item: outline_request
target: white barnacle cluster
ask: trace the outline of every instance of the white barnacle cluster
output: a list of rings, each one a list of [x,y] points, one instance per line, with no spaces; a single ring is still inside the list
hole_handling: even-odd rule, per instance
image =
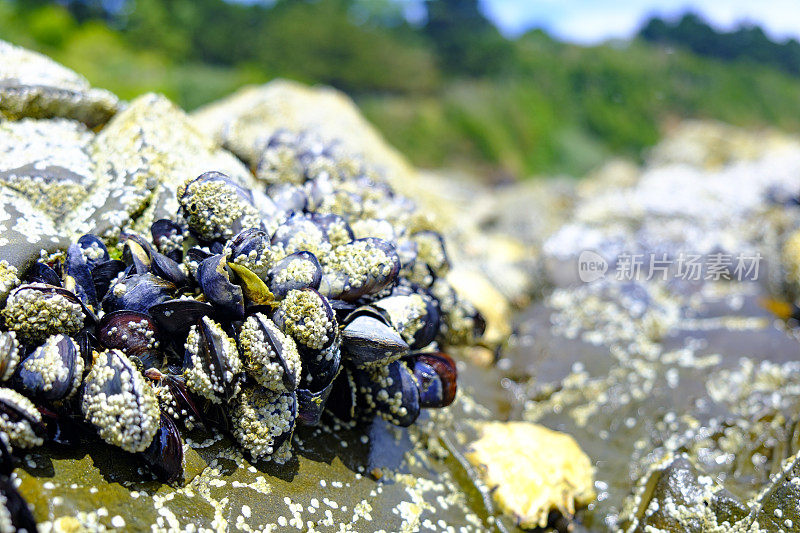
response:
[[[351,287],[361,287],[371,279],[388,276],[392,269],[393,261],[385,251],[375,245],[369,240],[357,240],[336,248],[323,258],[323,269],[326,274],[337,272],[345,274]]]
[[[156,337],[156,333],[153,329],[150,322],[146,319],[141,319],[128,321],[127,326],[129,331],[136,334],[144,340],[145,340],[147,349],[157,349],[159,346],[159,342]],[[120,339],[124,341],[128,340],[127,334],[123,334]],[[116,329],[116,325],[111,328],[112,333]]]
[[[266,279],[268,271],[273,261],[273,254],[269,247],[264,247],[260,249],[252,249],[246,254],[239,254],[234,256],[230,261],[246,268],[262,279]]]
[[[186,183],[183,194],[179,195],[179,200],[187,216],[187,222],[201,237],[207,240],[232,237],[234,224],[240,222],[240,227],[258,227],[261,219],[256,209],[247,202],[225,181],[217,179],[197,179]]]
[[[18,276],[19,273],[17,268],[10,264],[5,260],[0,260],[0,303],[6,300],[10,292],[20,284],[20,280]]]
[[[8,409],[0,409],[0,431],[8,436],[10,444],[15,447],[24,448],[31,448],[43,445],[43,439],[38,435],[31,424],[41,424],[41,415],[32,402],[24,396],[13,390],[5,388],[0,388],[0,404],[12,406]]]
[[[243,362],[248,373],[261,385],[269,390],[280,391],[286,389],[283,385],[284,371],[283,363],[292,375],[299,376],[301,371],[301,360],[295,344],[291,337],[284,335],[272,321],[259,313],[250,317],[243,323],[239,336],[239,344],[243,358]],[[271,332],[271,337],[277,340],[279,346],[272,345],[262,326]]]
[[[26,342],[43,340],[51,334],[62,333],[69,335],[76,334],[84,325],[84,315],[83,310],[79,303],[72,301],[60,293],[47,292],[47,285],[35,283],[17,288],[9,295],[6,305],[2,312],[9,328],[17,332],[21,340]]]
[[[131,453],[144,451],[152,441],[160,423],[158,401],[155,393],[124,353],[118,350],[108,350],[100,353],[85,380],[82,407],[85,419],[97,428],[100,438]]]
[[[37,376],[42,385],[42,390],[46,392],[63,383],[69,378],[71,370],[73,373],[72,381],[69,385],[69,390],[65,397],[68,398],[75,394],[80,386],[84,367],[83,357],[76,357],[67,361],[62,360],[62,343],[70,344],[74,354],[78,352],[78,347],[73,340],[61,334],[48,337],[43,345],[37,348],[32,355],[23,360],[22,367],[26,371]]]
[[[428,312],[426,301],[421,295],[415,293],[407,296],[398,296],[381,299],[381,307],[386,310],[392,323],[407,343],[412,344],[416,334],[424,325],[424,320]]]
[[[235,400],[232,408],[233,434],[237,441],[256,459],[270,455],[277,451],[276,439],[288,434],[293,429],[295,408],[293,395],[270,391],[263,389],[245,388]]]
[[[297,257],[291,260],[284,268],[280,269],[275,276],[273,281],[279,283],[297,282],[306,285],[311,285],[316,271],[316,267],[314,263],[304,258]]]
[[[310,349],[319,350],[327,345],[336,327],[335,319],[328,315],[325,308],[321,304],[319,295],[312,291],[292,290],[287,293],[286,298],[280,302],[280,310],[286,314],[285,329],[294,339]]]
[[[5,381],[11,378],[21,358],[20,347],[19,342],[17,341],[15,332],[11,331],[7,332],[0,332],[0,381]]]

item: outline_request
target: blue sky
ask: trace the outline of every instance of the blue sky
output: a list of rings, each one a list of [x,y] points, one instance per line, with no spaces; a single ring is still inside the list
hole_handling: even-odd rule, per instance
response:
[[[650,14],[658,14],[666,16],[679,14],[689,9],[699,13],[719,28],[731,28],[745,20],[759,24],[774,38],[781,39],[792,37],[800,39],[800,0],[696,0],[688,2],[676,0],[480,0],[485,14],[495,22],[507,36],[515,36],[533,27],[541,27],[560,39],[587,44],[599,42],[611,38],[628,38]]]

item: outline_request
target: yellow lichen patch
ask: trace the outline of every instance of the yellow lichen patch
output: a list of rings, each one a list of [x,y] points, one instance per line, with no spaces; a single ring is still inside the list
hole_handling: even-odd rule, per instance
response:
[[[546,527],[549,512],[554,508],[566,516],[574,515],[576,506],[587,506],[595,497],[593,486],[593,469],[589,459],[571,436],[550,430],[539,425],[526,422],[487,422],[480,424],[481,438],[472,444],[471,449],[466,455],[467,459],[480,470],[484,481],[493,492],[494,497],[502,511],[513,515],[522,528]]]

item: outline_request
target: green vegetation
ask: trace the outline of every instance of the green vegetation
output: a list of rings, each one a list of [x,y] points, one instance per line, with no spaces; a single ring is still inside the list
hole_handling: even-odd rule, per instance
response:
[[[222,0],[23,0],[0,0],[0,38],[41,51],[87,76],[91,82],[129,99],[146,91],[161,91],[189,110],[229,94],[241,85],[285,77],[307,82],[329,84],[348,92],[391,142],[421,166],[454,166],[477,170],[495,180],[558,173],[581,175],[614,153],[638,158],[644,149],[657,141],[663,124],[678,117],[712,118],[748,127],[773,126],[800,132],[800,115],[785,111],[800,109],[800,81],[786,64],[797,42],[780,45],[755,39],[753,27],[736,34],[719,34],[695,17],[673,23],[650,21],[636,41],[584,47],[557,42],[541,31],[532,31],[514,40],[505,39],[479,12],[477,0],[438,0],[427,4],[427,21],[416,26],[405,21],[401,3],[391,0],[279,0],[263,3],[229,3]],[[758,49],[748,49],[745,42],[757,42]]]

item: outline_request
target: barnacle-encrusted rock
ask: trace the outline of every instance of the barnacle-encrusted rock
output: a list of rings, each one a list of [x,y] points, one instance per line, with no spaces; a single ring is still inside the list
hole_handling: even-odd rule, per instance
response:
[[[549,430],[539,425],[522,422],[488,422],[480,426],[481,438],[471,445],[471,451],[466,455],[470,462],[482,471],[484,481],[492,491],[495,499],[504,511],[513,515],[522,528],[546,527],[550,510],[557,510],[567,517],[574,515],[576,507],[588,505],[595,497],[593,485],[593,470],[590,460],[571,436]]]
[[[130,452],[142,452],[149,446],[159,426],[160,417],[157,397],[152,388],[146,384],[143,376],[128,358],[120,350],[107,350],[98,354],[89,373],[85,379],[82,403],[82,409],[85,419],[95,426],[100,436],[107,442]]]
[[[87,80],[81,76],[42,55],[0,40],[0,118],[15,120],[24,117],[42,118],[61,117],[73,119],[83,122],[92,127],[105,123],[118,109],[118,99],[106,90],[91,88]]]

